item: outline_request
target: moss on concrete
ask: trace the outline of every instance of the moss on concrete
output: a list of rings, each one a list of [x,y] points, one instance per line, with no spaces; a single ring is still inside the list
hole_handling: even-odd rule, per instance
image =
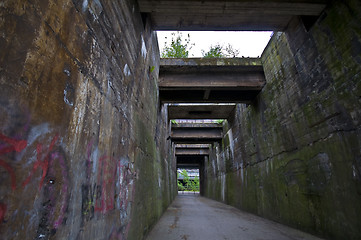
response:
[[[360,175],[360,151],[361,146],[360,135],[361,116],[360,87],[360,58],[358,53],[361,49],[360,21],[361,7],[357,1],[351,0],[345,2],[335,1],[328,7],[325,13],[307,33],[301,23],[295,18],[285,33],[275,33],[263,54],[262,58],[267,84],[252,105],[237,107],[236,118],[230,126],[233,135],[238,140],[234,142],[234,158],[230,159],[227,153],[230,143],[226,138],[223,142],[222,152],[218,153],[218,157],[211,155],[208,166],[208,172],[216,172],[219,177],[207,180],[217,187],[207,192],[207,196],[220,200],[225,185],[225,202],[251,212],[330,239],[359,239],[361,235],[359,226],[361,213]],[[217,164],[211,164],[217,159]]]

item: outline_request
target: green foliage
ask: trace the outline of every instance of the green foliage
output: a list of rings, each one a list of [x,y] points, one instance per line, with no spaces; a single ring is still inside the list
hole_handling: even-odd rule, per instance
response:
[[[172,35],[171,43],[169,44],[165,41],[165,46],[161,54],[162,59],[163,58],[188,58],[189,52],[189,50],[195,45],[190,43],[190,37],[189,33],[187,38],[183,39],[181,32],[177,32],[177,36],[175,33],[170,34]]]
[[[149,67],[150,74],[151,73],[155,70],[155,66],[153,66]]]
[[[170,43],[166,41],[165,46],[161,53],[161,58],[189,58],[189,50],[196,44],[191,43],[189,34],[184,39],[181,32],[171,33],[171,38]],[[239,49],[234,49],[230,43],[225,47],[219,43],[213,46],[212,44],[208,51],[202,50],[202,54],[204,58],[232,58],[236,57],[239,53]]]
[[[197,177],[196,176],[192,182],[193,183],[192,186],[192,191],[195,191],[193,192],[198,191],[199,191],[199,184],[200,186],[199,182],[199,178]]]
[[[215,121],[217,122],[215,123],[219,124],[223,124],[224,120],[225,119],[219,119]]]
[[[219,44],[218,44],[214,46],[212,44],[208,52],[206,52],[203,50],[202,49],[202,54],[204,58],[222,58],[226,56],[223,53],[223,47]]]
[[[183,177],[183,181],[185,184],[185,186],[186,190],[190,190],[191,188],[191,181],[189,176],[188,175],[187,171],[183,169],[181,174]]]
[[[179,181],[181,180],[177,180],[178,191],[184,191],[185,189],[185,188],[181,182]],[[177,171],[177,179],[179,179],[179,174]]]
[[[183,184],[178,180],[177,182],[178,186],[178,191],[191,191],[196,192],[194,191],[199,191],[199,178],[197,177],[194,178],[194,180],[190,179],[190,178],[187,171],[186,170],[182,170],[182,172],[180,173],[183,177]],[[179,175],[177,172],[178,177],[179,179]]]
[[[184,191],[185,189],[185,188],[182,183],[178,180],[177,183],[178,187],[178,191]]]
[[[238,49],[234,49],[232,45],[230,44],[229,44],[225,47],[219,44],[215,44],[217,45],[211,45],[210,49],[207,53],[203,50],[202,49],[202,54],[204,58],[232,58],[237,57],[238,53],[239,55],[239,51]]]

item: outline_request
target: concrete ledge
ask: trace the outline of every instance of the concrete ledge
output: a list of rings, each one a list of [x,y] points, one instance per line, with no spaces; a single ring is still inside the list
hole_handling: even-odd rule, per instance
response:
[[[249,103],[254,99],[266,83],[262,64],[260,58],[233,58],[229,59],[223,58],[199,58],[187,59],[184,58],[180,59],[162,59],[161,61],[158,84],[161,102],[177,103]]]

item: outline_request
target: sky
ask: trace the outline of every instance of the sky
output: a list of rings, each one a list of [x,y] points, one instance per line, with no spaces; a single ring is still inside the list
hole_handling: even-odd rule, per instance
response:
[[[270,39],[272,32],[261,32],[237,31],[239,32],[231,31],[182,31],[183,40],[189,33],[190,37],[190,42],[195,44],[189,52],[189,57],[202,57],[202,50],[208,51],[212,45],[213,46],[217,44],[223,45],[224,47],[230,44],[236,49],[240,51],[239,55],[237,57],[260,57],[263,51]],[[172,37],[171,35],[172,31],[159,31],[157,32],[160,51],[162,51],[166,42],[170,42]]]

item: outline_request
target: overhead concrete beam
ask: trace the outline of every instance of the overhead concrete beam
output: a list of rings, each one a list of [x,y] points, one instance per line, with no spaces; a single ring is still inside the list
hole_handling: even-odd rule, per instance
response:
[[[261,61],[259,58],[236,58],[232,59],[162,59],[161,63],[158,83],[161,102],[174,103],[249,103],[256,97],[265,84],[265,78]]]
[[[221,141],[223,136],[223,130],[221,125],[217,124],[186,124],[172,124],[171,130],[171,134],[170,138],[172,142],[189,144],[192,143],[211,143]]]
[[[295,16],[319,16],[327,4],[327,0],[254,0],[256,1],[236,0],[227,1],[219,0],[176,0],[172,1],[168,0],[138,0],[141,12],[151,14],[153,28],[157,30],[265,30],[280,31],[284,30],[291,18]]]
[[[189,156],[193,155],[200,156],[208,156],[209,154],[209,149],[188,149],[184,148],[186,149],[176,149],[175,151],[175,155],[178,156]]]
[[[217,105],[169,105],[168,108],[168,119],[228,119],[231,115],[236,105],[233,104],[229,105],[231,104],[225,105],[219,104]]]
[[[177,161],[177,168],[188,168],[199,169],[202,164],[202,163],[205,159],[205,157],[203,156],[178,156],[176,157]]]
[[[208,144],[176,144],[175,146],[176,150],[178,148],[189,148],[193,149],[191,148],[202,149],[210,149],[208,148],[212,145]]]
[[[209,149],[210,145],[208,144],[177,144],[175,147],[175,155],[178,156],[208,156],[209,154]]]

